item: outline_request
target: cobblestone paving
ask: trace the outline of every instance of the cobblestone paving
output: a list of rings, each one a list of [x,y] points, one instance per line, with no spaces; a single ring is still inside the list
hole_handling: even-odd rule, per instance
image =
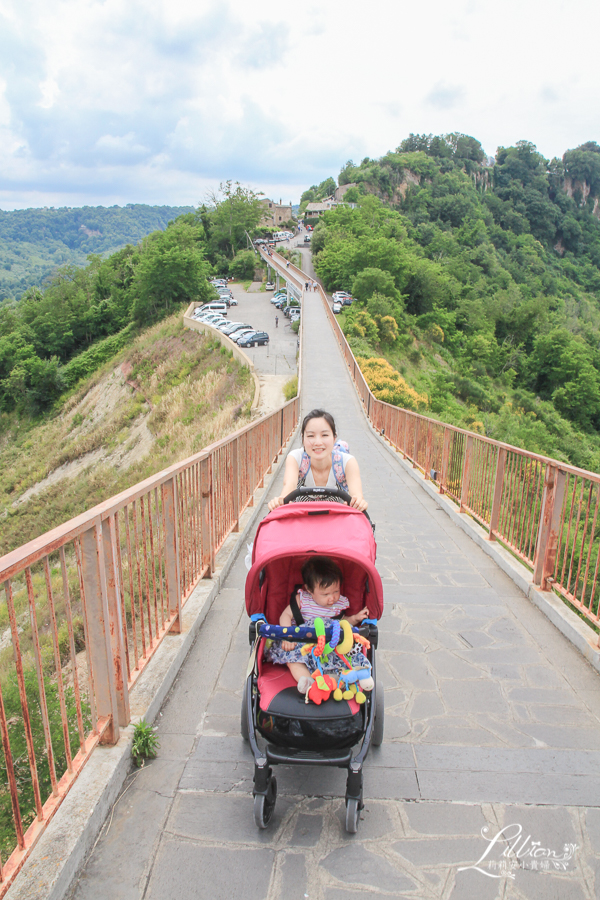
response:
[[[380,749],[371,751],[365,771],[365,807],[357,836],[344,830],[345,772],[327,769],[278,768],[279,796],[272,826],[262,833],[254,827],[252,811],[252,757],[239,736],[241,689],[248,657],[247,621],[243,608],[244,565],[240,556],[215,603],[158,719],[161,748],[158,759],[130,778],[72,895],[76,899],[151,900],[242,897],[246,900],[352,900],[359,897],[408,897],[438,900],[593,900],[600,892],[600,677],[498,568],[447,516],[368,430],[316,295],[305,298],[305,411],[320,404],[335,413],[340,433],[359,460],[370,510],[377,524],[378,564],[384,582],[386,609],[381,625],[378,673],[386,692],[385,741]],[[509,845],[519,857],[503,855]],[[556,859],[570,856],[562,868]]]

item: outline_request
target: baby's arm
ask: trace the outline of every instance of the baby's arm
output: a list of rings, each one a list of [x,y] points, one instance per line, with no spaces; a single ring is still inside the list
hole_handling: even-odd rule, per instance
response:
[[[347,620],[351,625],[355,626],[360,624],[364,619],[369,617],[369,611],[367,607],[365,607],[357,613],[351,616],[344,616],[343,618]]]
[[[291,627],[294,623],[293,615],[290,604],[288,605],[281,614],[279,622],[280,625],[286,627]],[[295,642],[283,641],[281,642],[282,650],[287,651],[295,649]]]

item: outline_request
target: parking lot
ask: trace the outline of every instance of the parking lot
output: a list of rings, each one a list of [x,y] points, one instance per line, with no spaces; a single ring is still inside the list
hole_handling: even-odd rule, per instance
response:
[[[262,292],[258,283],[252,284],[249,292],[245,291],[242,285],[234,282],[229,285],[239,305],[230,307],[227,318],[231,321],[243,322],[268,333],[270,340],[266,346],[243,348],[244,352],[253,362],[260,382],[261,390],[259,410],[263,413],[279,407],[284,402],[283,385],[297,373],[296,353],[297,349],[297,335],[291,331],[289,319],[285,318],[282,312],[276,311],[270,301],[274,292]],[[275,327],[275,315],[279,316],[279,327]]]

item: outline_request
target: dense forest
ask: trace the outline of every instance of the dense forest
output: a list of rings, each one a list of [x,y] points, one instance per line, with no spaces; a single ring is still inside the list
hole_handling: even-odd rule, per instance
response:
[[[60,395],[131,341],[137,331],[175,311],[181,304],[210,299],[214,293],[208,280],[213,273],[253,278],[256,254],[246,249],[246,232],[256,232],[263,214],[258,195],[236,183],[226,182],[211,202],[168,223],[164,231],[156,230],[136,245],[129,244],[106,258],[90,254],[88,266],[64,265],[44,288],[32,287],[25,292],[19,301],[6,300],[0,304],[0,433],[8,427],[13,414],[36,416],[50,409]]]
[[[192,207],[149,206],[141,204],[129,204],[124,207],[47,208],[0,211],[0,300],[11,297],[18,298],[30,287],[40,284],[60,266],[67,264],[84,265],[90,253],[106,255],[130,243],[136,243],[155,230],[164,230],[168,223],[180,215],[192,211]]]
[[[600,461],[600,146],[591,141],[549,162],[527,141],[499,148],[494,160],[487,159],[479,142],[470,136],[452,134],[443,136],[411,135],[382,159],[345,164],[338,183],[351,185],[344,198],[358,207],[341,206],[325,214],[315,230],[312,245],[316,270],[328,288],[351,290],[357,300],[343,316],[343,327],[376,395],[495,438],[598,470]]]

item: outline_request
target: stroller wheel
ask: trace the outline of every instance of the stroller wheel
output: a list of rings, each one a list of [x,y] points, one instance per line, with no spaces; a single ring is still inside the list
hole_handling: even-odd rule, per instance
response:
[[[354,834],[357,833],[360,816],[360,812],[362,805],[359,800],[352,798],[348,798],[346,801],[346,817],[345,826],[348,833]]]
[[[375,718],[371,742],[374,747],[378,747],[383,743],[384,729],[385,699],[383,686],[379,681],[375,688]]]
[[[263,794],[256,794],[254,798],[254,817],[256,826],[261,829],[267,828],[273,814],[275,808],[277,793],[277,784],[276,779],[273,775],[269,780],[266,796]]]
[[[243,694],[241,710],[241,736],[245,742],[249,742],[249,732],[248,709],[248,691],[251,690],[250,683],[250,679],[247,679],[244,689]]]

